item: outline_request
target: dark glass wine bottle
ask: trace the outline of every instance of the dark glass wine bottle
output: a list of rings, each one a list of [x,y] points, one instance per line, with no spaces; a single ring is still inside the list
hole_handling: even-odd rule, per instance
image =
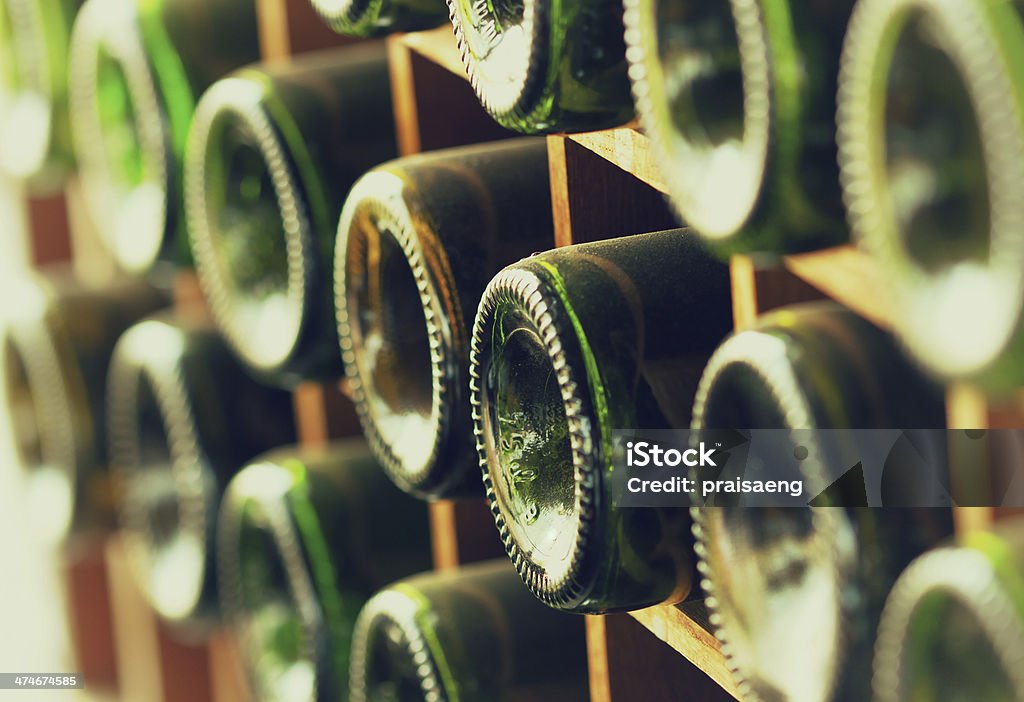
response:
[[[334,31],[344,35],[365,37],[405,31],[435,27],[447,22],[448,14],[444,0],[310,0],[316,11]]]
[[[350,440],[319,449],[283,449],[256,459],[232,480],[223,500],[218,527],[219,586],[227,622],[239,646],[253,692],[260,700],[305,700],[324,702],[346,698],[352,631],[358,611],[373,592],[392,581],[431,566],[426,506],[401,492],[385,477],[362,440]]]
[[[469,327],[487,282],[503,267],[535,251],[549,248],[554,238],[545,140],[523,139],[435,152],[397,160],[374,169],[358,181],[345,204],[338,232],[335,273],[336,310],[343,358],[364,430],[379,460],[400,487],[424,497],[479,495],[482,488],[474,445],[468,397]]]
[[[118,503],[124,543],[140,588],[153,609],[185,636],[203,637],[218,621],[213,539],[215,519],[221,496],[230,478],[248,460],[267,449],[294,441],[295,436],[291,394],[259,385],[244,372],[208,320],[181,314],[148,319],[130,328],[116,345],[109,372],[108,419],[111,469],[117,481]]]
[[[58,189],[72,168],[71,144],[67,96],[68,46],[72,22],[82,0],[3,0],[0,4],[0,170],[10,177],[25,182],[33,193],[47,193]]]
[[[564,131],[587,131],[621,125],[633,116],[623,39],[622,6],[618,0],[575,0],[555,4],[538,0],[511,0],[503,2],[481,2],[477,0],[447,0],[463,63],[479,100],[497,122],[508,129],[530,134]]]
[[[854,702],[870,699],[871,648],[882,604],[891,584],[912,558],[952,533],[951,508],[945,507],[867,507],[865,478],[854,464],[833,465],[843,454],[819,429],[941,429],[945,426],[942,393],[903,358],[891,336],[838,305],[817,303],[779,310],[761,318],[754,327],[731,336],[714,354],[703,376],[695,401],[693,427],[700,432],[786,429],[795,431],[791,453],[801,459],[799,470],[807,501],[815,506],[770,508],[735,506],[693,508],[700,568],[714,625],[744,699]],[[940,447],[927,456],[932,465],[943,463],[945,431],[934,435]],[[897,466],[886,463],[886,472],[915,470],[910,450]],[[923,492],[938,489],[921,480],[919,504],[937,504],[941,494],[931,499]],[[849,466],[851,470],[834,483],[831,477]]]
[[[277,384],[292,385],[304,379],[336,378],[343,373],[334,314],[331,276],[338,219],[346,194],[357,178],[372,167],[396,155],[386,54],[381,42],[310,54],[284,63],[249,67],[215,84],[203,97],[198,107],[186,159],[186,201],[190,234],[200,280],[218,324],[238,355],[256,372]]]
[[[991,3],[975,0],[952,3],[865,0],[858,4],[843,50],[838,113],[840,163],[848,214],[855,240],[877,260],[897,334],[920,363],[943,378],[969,378],[1000,394],[1024,382],[1024,241],[1019,233],[1024,222],[1024,204],[1018,192],[1024,175],[1024,126],[1021,103],[1024,93],[1024,60],[1018,48],[1024,43],[1024,20],[1020,3]]]
[[[183,263],[189,259],[185,234],[181,168],[189,128],[199,95],[220,76],[260,58],[254,0],[86,0],[73,28],[70,52],[70,94],[73,134],[86,204],[95,225],[120,266],[133,273],[145,273],[161,258]]]
[[[745,251],[795,252],[842,242],[847,238],[836,163],[835,98],[840,48],[854,0],[739,0],[703,2],[688,0],[626,0],[626,38],[636,104],[669,186],[669,194],[682,219],[724,252]]]
[[[458,700],[462,702],[582,702],[589,701],[584,622],[579,618],[544,607],[523,585],[512,566],[505,560],[468,565],[452,571],[421,574],[395,583],[374,595],[363,608],[356,622],[351,655],[350,702],[427,702],[431,700]]]
[[[482,299],[473,329],[470,372],[474,427],[487,495],[506,550],[526,583],[541,600],[561,609],[582,612],[606,612],[682,600],[691,588],[692,563],[687,509],[613,509],[611,504],[612,430],[688,428],[695,387],[707,358],[732,326],[728,269],[708,254],[694,233],[676,230],[566,247],[537,255],[506,268],[491,281]]]
[[[1024,699],[1024,671],[1019,663],[1024,657],[1024,524],[1019,519],[996,524],[993,532],[970,533],[958,539],[959,543],[934,550],[916,559],[894,585],[882,614],[874,660],[874,699],[882,702],[937,700],[952,702],[1000,702]]]
[[[109,529],[114,523],[114,498],[107,469],[105,409],[107,369],[116,341],[124,330],[141,318],[169,303],[169,296],[145,283],[124,279],[101,285],[86,284],[75,279],[67,269],[51,269],[45,274],[31,277],[12,286],[8,319],[3,329],[4,396],[12,422],[15,451],[26,473],[26,493],[31,512],[38,520],[31,530],[48,541]]]

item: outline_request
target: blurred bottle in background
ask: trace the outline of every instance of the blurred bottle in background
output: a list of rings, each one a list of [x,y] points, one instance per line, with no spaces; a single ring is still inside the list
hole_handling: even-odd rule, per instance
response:
[[[70,52],[70,93],[74,142],[86,205],[100,237],[122,269],[134,274],[147,273],[159,259],[187,263],[189,258],[183,218],[182,165],[188,131],[199,96],[210,84],[233,69],[260,59],[255,4],[252,0],[87,0],[73,28]]]
[[[244,372],[213,327],[205,318],[180,313],[148,319],[128,329],[116,346],[110,368],[108,398],[110,461],[116,485],[123,539],[140,589],[155,611],[185,636],[197,639],[208,633],[219,620],[214,551],[214,528],[221,495],[232,475],[257,453],[295,441],[295,426],[290,393],[259,385]]]

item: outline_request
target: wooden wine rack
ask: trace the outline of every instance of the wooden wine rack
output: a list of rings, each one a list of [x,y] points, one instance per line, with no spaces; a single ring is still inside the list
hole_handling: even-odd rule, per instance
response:
[[[706,612],[700,602],[679,606],[658,606],[624,615],[586,617],[592,702],[666,701],[679,699],[706,702],[739,698],[728,665],[708,625]],[[677,227],[663,196],[667,188],[646,137],[634,125],[597,132],[547,137],[557,246]],[[122,674],[121,700],[240,702],[251,698],[237,669],[237,655],[226,635],[216,634],[202,647],[183,646],[169,639],[154,615],[142,604],[116,538],[105,548],[120,664],[137,670],[135,676]],[[458,56],[450,26],[434,30],[394,36],[387,39],[398,144],[402,155],[514,136],[491,121],[473,96]],[[866,254],[848,245],[773,261],[738,255],[731,260],[734,326],[742,329],[771,308],[829,296],[883,327],[892,326],[878,271]],[[483,500],[432,502],[430,516],[435,568],[443,569],[504,554]],[[265,59],[282,60],[298,53],[352,42],[330,32],[313,13],[308,0],[256,0],[259,15],[261,49]],[[313,445],[358,432],[358,426],[345,382],[338,384],[305,384],[294,392],[300,442]],[[35,264],[67,259],[73,248],[76,260],[95,255],[91,245],[72,245],[72,232],[90,229],[88,223],[67,218],[69,196],[29,201],[30,255]],[[975,387],[957,384],[948,391],[947,410],[950,427],[974,428],[1024,426],[1024,390],[996,407]],[[958,531],[984,528],[1004,513],[989,508],[958,508],[955,515]],[[177,287],[179,305],[202,303],[193,274],[183,273]],[[167,682],[190,678],[186,689]]]

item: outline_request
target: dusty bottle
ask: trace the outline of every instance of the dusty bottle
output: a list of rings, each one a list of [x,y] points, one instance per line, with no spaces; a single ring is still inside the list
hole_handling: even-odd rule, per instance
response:
[[[15,451],[25,472],[29,511],[39,519],[33,531],[49,541],[112,528],[114,520],[114,496],[110,481],[106,440],[106,377],[113,348],[122,332],[141,318],[169,303],[169,295],[143,282],[121,279],[102,285],[87,284],[73,278],[67,269],[54,269],[15,283],[9,290],[10,299],[16,300],[3,331],[4,397],[12,422]]]
[[[444,0],[309,0],[314,8],[332,29],[340,34],[364,37],[434,27],[448,22],[448,12]]]
[[[882,613],[874,659],[874,698],[880,702],[897,702],[905,700],[948,700],[952,702],[990,702],[1024,699],[1024,676],[1017,662],[1024,654],[1024,597],[1019,584],[1024,573],[1024,532],[1019,519],[996,524],[993,531],[968,534],[955,543],[934,550],[916,559],[896,581]]]
[[[531,590],[547,604],[570,611],[602,613],[682,600],[691,589],[692,561],[687,508],[615,509],[611,508],[612,434],[614,430],[688,428],[693,396],[704,363],[731,325],[729,276],[726,267],[708,254],[692,232],[675,230],[560,248],[530,257],[504,269],[488,284],[473,329],[470,372],[475,432],[487,496],[508,554]]]
[[[698,558],[713,622],[743,697],[750,700],[853,701],[869,699],[871,649],[882,604],[891,584],[911,559],[952,533],[949,500],[941,507],[867,507],[866,479],[821,429],[943,429],[944,413],[941,390],[922,377],[900,353],[891,336],[836,304],[814,304],[781,309],[762,317],[755,327],[732,335],[713,355],[701,381],[694,406],[693,429],[713,437],[715,430],[790,429],[807,504],[802,507],[697,506],[693,510]],[[885,472],[914,469],[910,450],[886,461]],[[944,454],[940,446],[926,459],[941,467]],[[853,468],[833,483],[829,476]],[[938,430],[933,437],[944,443],[946,433]]]
[[[1024,382],[1024,242],[1019,235],[1024,213],[1018,187],[1024,175],[1024,62],[1018,53],[1024,33],[1021,3],[965,2],[924,4],[866,0],[858,4],[843,50],[838,113],[840,163],[849,218],[854,237],[878,263],[898,336],[921,364],[941,378],[970,378],[997,395]]]
[[[181,169],[188,131],[199,96],[210,84],[233,69],[260,59],[255,4],[250,0],[87,0],[74,25],[70,49],[69,86],[74,142],[87,208],[98,231],[121,267],[135,274],[148,272],[159,259],[188,262],[187,239],[185,235]]]
[[[588,700],[586,645],[583,620],[545,607],[525,588],[512,566],[504,560],[464,566],[454,571],[420,574],[395,583],[374,595],[363,608],[356,623],[353,638],[349,698],[351,702],[458,700],[466,702],[567,702]]]
[[[123,538],[139,587],[155,611],[185,636],[203,637],[218,621],[213,535],[217,508],[228,481],[247,460],[269,448],[295,441],[291,394],[259,385],[243,371],[211,324],[204,318],[177,314],[148,319],[133,326],[118,340],[109,369],[108,420],[111,470],[117,482],[118,506]]]
[[[535,251],[549,248],[554,239],[545,141],[524,139],[441,151],[400,159],[373,169],[353,187],[342,214],[336,248],[335,295],[342,354],[363,427],[378,459],[400,487],[423,496],[480,495],[481,486],[468,402],[469,328],[487,282],[503,267]]]
[[[723,252],[746,251],[794,252],[839,243],[847,239],[836,160],[835,98],[840,49],[854,0],[715,0],[707,3],[684,0],[625,0],[626,37],[636,106],[667,180],[670,197],[682,219]]]
[[[338,219],[347,191],[362,173],[396,155],[385,47],[380,42],[305,55],[288,62],[248,67],[218,82],[201,98],[186,156],[186,202],[192,246],[201,283],[218,325],[237,354],[253,371],[278,385],[290,386],[307,379],[335,378],[343,374],[334,315],[331,276]]]
[[[46,193],[58,189],[73,166],[67,95],[68,46],[72,22],[82,0],[4,0],[0,5],[0,170],[9,176],[27,183],[31,191]]]
[[[221,508],[218,528],[220,593],[228,625],[238,643],[253,692],[261,700],[312,700],[323,702],[344,699],[348,686],[349,659],[352,629],[359,610],[372,593],[391,581],[431,567],[425,505],[401,492],[387,480],[362,440],[350,440],[319,449],[282,449],[254,460],[231,481]]]
[[[633,113],[626,70],[621,3],[616,0],[573,0],[556,4],[535,0],[514,0],[507,2],[481,2],[474,0],[448,0],[462,61],[479,100],[495,120],[508,129],[531,134],[561,131],[588,131],[627,123]]]

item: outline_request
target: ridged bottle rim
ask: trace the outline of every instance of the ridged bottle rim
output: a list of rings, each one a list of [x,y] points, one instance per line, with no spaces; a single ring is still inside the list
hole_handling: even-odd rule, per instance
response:
[[[501,45],[507,38],[495,41],[502,32],[488,4],[476,0],[447,0],[460,58],[476,96],[487,112],[501,125],[510,129],[521,129],[520,124],[533,121],[535,113],[543,112],[544,106],[535,103],[542,91],[551,58],[551,50],[547,43],[550,25],[549,8],[540,0],[523,0],[524,13],[521,25],[524,45],[517,48],[511,58],[515,61],[515,69],[506,85],[498,85],[488,80],[487,69],[496,64],[504,73],[509,59],[507,55],[481,60],[475,58],[473,50],[474,41],[481,40],[483,34],[489,34],[490,50]],[[481,24],[488,22],[487,29],[474,26],[474,21]]]
[[[816,425],[811,408],[807,405],[783,340],[758,330],[746,330],[728,338],[712,355],[701,378],[695,398],[692,425],[694,431],[703,430],[711,390],[721,375],[739,365],[756,375],[791,429],[811,429]],[[719,581],[729,582],[728,573],[717,573],[712,557],[715,532],[710,508],[694,506],[690,510],[701,584],[707,596],[705,602],[710,611],[710,621],[742,698],[755,701],[761,699],[752,685],[752,672],[743,665],[743,656],[735,649],[744,625],[722,605],[722,595],[715,584]],[[844,581],[852,567],[850,561],[852,554],[844,554],[841,545],[841,519],[832,508],[811,506],[812,528],[825,552],[836,597],[837,638],[832,642],[837,657],[845,646],[844,626],[847,616],[840,604]],[[827,486],[820,484],[805,484],[804,491],[815,495]],[[831,685],[835,684],[839,670],[833,670]],[[821,453],[811,446],[808,460],[813,459],[814,453]],[[804,472],[803,477],[807,483],[814,476]],[[816,645],[825,645],[819,640]]]
[[[596,464],[591,427],[597,424],[588,418],[589,410],[583,391],[585,378],[579,378],[571,365],[568,351],[578,343],[553,295],[549,293],[543,280],[531,271],[513,267],[501,271],[487,286],[479,306],[472,332],[470,354],[470,395],[475,439],[487,500],[505,550],[523,581],[539,600],[558,608],[571,608],[585,595],[590,586],[583,571],[586,551],[597,530],[600,478],[600,466]],[[577,526],[569,556],[560,571],[550,574],[532,562],[527,554],[515,541],[500,506],[491,476],[483,414],[484,406],[483,364],[489,356],[495,311],[502,304],[512,304],[528,318],[542,342],[553,367],[567,422],[574,477],[574,510]]]
[[[628,70],[636,106],[644,130],[652,142],[660,170],[666,180],[671,200],[680,218],[710,240],[729,239],[744,226],[761,197],[768,165],[768,150],[774,125],[772,60],[760,0],[730,0],[729,4],[737,37],[743,80],[743,129],[742,150],[733,159],[710,162],[711,154],[724,153],[723,146],[695,147],[673,129],[666,87],[666,76],[658,58],[656,0],[624,0],[624,17]],[[742,164],[742,178],[737,177],[736,166]]]
[[[319,16],[326,22],[329,27],[338,33],[353,36],[368,36],[374,33],[384,4],[384,0],[310,0],[312,6]]]
[[[40,435],[43,462],[57,466],[64,473],[69,497],[66,514],[60,523],[42,530],[50,537],[59,540],[65,537],[75,522],[80,496],[76,495],[83,443],[91,441],[74,416],[88,416],[91,411],[86,404],[83,388],[74,392],[75,379],[67,377],[62,366],[61,359],[75,358],[58,314],[53,310],[52,293],[47,284],[26,281],[15,286],[11,293],[19,303],[12,308],[4,328],[2,343],[18,353],[25,370],[33,402],[38,404],[36,421]],[[4,384],[11,380],[5,373]],[[47,519],[48,512],[38,516]]]
[[[953,0],[862,0],[855,8],[844,45],[839,80],[838,138],[841,179],[852,232],[859,245],[873,255],[892,294],[897,331],[910,352],[934,372],[945,377],[975,375],[993,364],[1019,330],[1024,312],[1024,246],[1019,233],[1024,224],[1024,201],[1019,184],[1024,181],[1024,134],[1017,82],[1024,73],[1020,60],[1007,62],[1008,42],[1024,42],[1024,31],[1017,16],[1001,22],[992,8],[1004,5]],[[977,121],[989,192],[990,244],[989,264],[931,274],[916,263],[902,242],[889,198],[884,128],[885,80],[897,38],[914,13],[928,22],[945,55],[952,61],[968,95]]]
[[[16,57],[19,85],[8,85],[0,79],[0,129],[4,133],[0,143],[0,165],[8,173],[18,178],[28,178],[42,169],[51,148],[54,117],[55,78],[49,50],[50,37],[45,26],[45,19],[38,0],[0,0],[5,7],[3,11],[10,20],[10,36],[13,40],[12,50]],[[11,106],[22,111],[16,124],[11,124]],[[35,134],[34,138],[28,138],[28,132]],[[27,150],[26,143],[34,149]]]
[[[265,694],[257,671],[258,665],[247,656],[260,644],[248,639],[248,632],[240,622],[248,613],[243,609],[244,595],[239,547],[244,519],[256,519],[257,523],[249,526],[269,533],[283,565],[288,582],[288,594],[301,619],[302,635],[300,657],[316,666],[326,629],[313,580],[305,564],[300,533],[286,503],[295,486],[296,476],[288,469],[271,462],[255,462],[248,465],[232,479],[225,492],[218,520],[217,539],[217,559],[221,605],[227,624],[232,628],[239,643],[247,675],[260,695]],[[318,700],[320,670],[315,669],[308,701]]]
[[[917,608],[925,598],[941,596],[949,599],[968,611],[985,636],[1002,663],[1002,669],[1015,690],[1015,699],[1024,699],[1024,626],[1019,603],[1014,602],[1002,583],[989,558],[982,552],[972,548],[951,546],[936,549],[917,558],[898,579],[890,592],[882,614],[875,646],[873,688],[878,702],[899,702],[907,698],[901,694],[905,659],[913,643],[909,637],[909,630]]]
[[[404,652],[415,665],[415,673],[425,702],[445,702],[448,697],[442,674],[435,660],[432,642],[436,641],[436,635],[427,636],[421,628],[425,623],[421,604],[410,594],[411,586],[399,583],[377,593],[365,604],[355,624],[351,658],[349,699],[353,702],[374,702],[367,694],[367,671],[369,666],[371,635],[381,619],[397,626],[401,634],[400,642]]]
[[[198,434],[183,363],[186,339],[182,331],[162,322],[151,320],[142,322],[129,329],[117,343],[108,374],[108,413],[112,471],[119,481],[119,512],[127,549],[137,582],[156,611],[170,621],[185,622],[195,617],[207,579],[208,539],[213,528],[208,519],[214,508],[212,471]],[[142,454],[138,429],[140,385],[144,383],[149,387],[157,405],[170,459],[167,469],[172,475],[179,523],[174,541],[185,547],[183,555],[191,559],[192,569],[187,580],[180,579],[184,568],[177,566],[174,590],[169,592],[159,588],[168,580],[159,538],[154,533],[147,509],[152,506],[133,498],[132,487],[142,463]]]
[[[283,368],[296,352],[309,312],[309,269],[313,252],[310,220],[298,180],[288,155],[288,148],[275,127],[265,102],[265,89],[254,80],[241,77],[229,77],[216,82],[200,99],[195,112],[186,150],[184,174],[185,202],[189,234],[200,282],[209,302],[214,319],[235,352],[251,367],[271,374]],[[216,252],[215,239],[221,235],[212,222],[206,166],[210,151],[219,147],[213,136],[223,120],[231,120],[254,138],[271,178],[283,227],[287,257],[287,315],[266,331],[272,338],[254,337],[251,325],[243,324],[236,314],[236,306],[245,298],[232,288],[228,273]]]
[[[369,444],[375,456],[392,480],[406,491],[418,492],[431,480],[443,444],[449,435],[454,378],[451,336],[445,325],[460,322],[447,319],[445,311],[439,303],[438,286],[451,291],[455,287],[446,266],[432,273],[424,261],[424,253],[413,219],[403,195],[405,184],[398,175],[379,168],[361,177],[350,191],[339,220],[334,270],[335,308],[341,354],[357,411]],[[431,412],[432,442],[417,465],[412,466],[396,453],[393,443],[384,436],[372,407],[371,389],[367,389],[359,358],[360,351],[353,342],[354,323],[349,314],[349,289],[347,268],[351,233],[359,224],[359,220],[367,216],[388,224],[387,233],[379,227],[380,236],[391,236],[399,246],[414,277],[426,326],[431,368]],[[434,278],[439,274],[445,279],[439,281]]]
[[[168,229],[170,181],[173,167],[170,161],[171,146],[161,94],[153,68],[146,53],[134,3],[124,0],[87,0],[79,12],[72,30],[69,49],[69,102],[72,115],[73,140],[87,206],[94,221],[106,224],[99,227],[101,238],[122,268],[133,273],[144,273],[153,266],[161,252]],[[127,86],[135,117],[134,128],[142,155],[144,172],[143,182],[124,192],[111,176],[98,109],[100,94],[98,66],[102,51],[116,62]],[[146,245],[138,247],[140,238]]]

